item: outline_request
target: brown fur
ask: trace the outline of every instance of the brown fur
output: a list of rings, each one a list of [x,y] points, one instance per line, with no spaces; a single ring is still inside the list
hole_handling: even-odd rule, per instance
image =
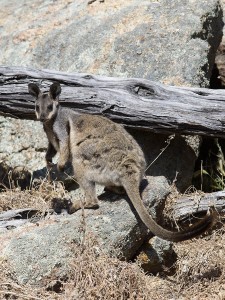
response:
[[[37,115],[42,120],[49,142],[46,157],[47,165],[51,164],[52,158],[59,151],[58,169],[63,170],[66,162],[71,158],[76,179],[85,194],[85,208],[98,208],[98,201],[95,190],[95,183],[99,183],[111,189],[123,187],[127,193],[132,203],[145,225],[156,235],[164,239],[175,241],[180,241],[194,237],[204,232],[212,225],[214,218],[213,214],[208,215],[198,224],[192,227],[186,231],[176,232],[169,231],[163,228],[152,219],[144,205],[139,193],[139,187],[145,172],[146,164],[143,152],[137,143],[129,133],[120,125],[104,117],[100,116],[83,114],[81,115],[77,114],[71,110],[59,107],[58,98],[61,90],[60,85],[55,83],[51,86],[48,94],[43,94],[35,84],[29,84],[29,92],[36,97],[36,108],[39,107]],[[74,203],[71,212],[81,208],[79,201]],[[52,104],[52,111],[47,110],[50,104]]]

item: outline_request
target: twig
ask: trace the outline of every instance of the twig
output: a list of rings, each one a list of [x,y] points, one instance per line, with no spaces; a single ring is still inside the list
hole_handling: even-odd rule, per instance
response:
[[[86,235],[86,217],[85,213],[84,204],[82,200],[81,203],[82,204],[81,207],[82,215],[81,213],[82,218],[81,222],[82,226],[81,230],[83,234],[81,240],[81,252],[82,254],[85,249]]]
[[[147,171],[153,164],[162,154],[168,147],[169,146],[171,141],[174,139],[175,135],[176,134],[171,135],[169,137],[169,138],[164,142],[168,144],[162,149],[161,150],[161,151],[157,157],[148,165],[145,171]]]

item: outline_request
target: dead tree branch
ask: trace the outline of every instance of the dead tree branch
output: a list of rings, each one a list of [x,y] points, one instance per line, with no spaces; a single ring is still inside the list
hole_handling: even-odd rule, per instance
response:
[[[116,121],[125,125],[155,132],[165,133],[195,134],[221,137],[225,137],[225,92],[222,90],[214,90],[199,88],[185,88],[169,86],[143,79],[134,79],[112,78],[100,76],[95,76],[87,74],[69,74],[56,71],[40,70],[18,67],[0,67],[0,114],[7,116],[11,116],[26,119],[35,119],[34,110],[34,100],[28,93],[27,86],[29,82],[34,82],[40,84],[43,90],[47,90],[50,84],[54,81],[60,82],[62,86],[61,102],[63,106],[68,107],[81,113],[102,114]]]

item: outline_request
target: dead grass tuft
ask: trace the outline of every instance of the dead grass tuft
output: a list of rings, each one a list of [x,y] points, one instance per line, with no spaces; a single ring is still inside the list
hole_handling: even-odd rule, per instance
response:
[[[69,276],[69,280],[63,284],[65,299],[109,299],[148,299],[149,291],[147,283],[148,281],[144,273],[137,264],[125,262],[121,261],[117,258],[110,257],[102,251],[98,245],[90,237],[86,237],[85,249],[78,246],[73,247],[74,258],[71,267],[72,267]]]
[[[195,295],[196,299],[200,299],[200,297],[204,299],[225,299],[225,251],[224,247],[225,243],[225,228],[224,226],[220,229],[213,231],[211,235],[204,238],[191,240],[175,245],[175,250],[178,256],[176,276],[176,281],[179,282],[180,291],[185,294],[190,290],[191,295]],[[215,295],[223,295],[223,298],[216,298]]]
[[[19,188],[9,189],[5,189],[5,191],[1,192],[0,211],[6,211],[11,209],[28,208],[32,208],[36,209],[41,212],[45,212],[46,210],[50,209],[52,205],[51,201],[55,198],[64,198],[66,194],[65,190],[62,183],[58,182],[53,182],[51,183],[46,180],[37,180],[31,188],[26,190],[21,191]]]

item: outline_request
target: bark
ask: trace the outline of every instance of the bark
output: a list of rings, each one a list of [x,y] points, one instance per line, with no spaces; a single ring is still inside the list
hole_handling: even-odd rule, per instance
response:
[[[11,219],[15,218],[20,219],[18,218],[27,219],[31,217],[37,213],[38,213],[38,211],[37,209],[29,208],[24,208],[20,209],[14,209],[6,211],[0,213],[0,221],[10,220]]]
[[[6,211],[1,212],[0,214],[0,230],[2,229],[1,228],[12,229],[23,225],[26,223],[31,222],[35,223],[40,220],[42,214],[42,217],[49,214],[53,213],[53,209],[50,209],[44,213],[40,211],[35,208],[22,208],[20,209],[13,209]]]
[[[3,115],[26,119],[35,119],[34,110],[34,99],[28,94],[27,83],[34,82],[40,84],[43,90],[47,91],[50,84],[54,81],[60,82],[62,86],[61,103],[64,107],[69,107],[81,113],[102,114],[116,121],[125,125],[155,132],[164,133],[195,134],[220,137],[225,137],[225,92],[222,90],[213,90],[200,88],[196,88],[168,86],[155,82],[143,79],[134,79],[112,78],[100,76],[95,76],[87,74],[69,74],[57,71],[41,70],[43,71],[19,67],[0,67],[0,114]]]
[[[224,214],[225,212],[225,191],[218,191],[220,192],[215,192],[201,195],[183,196],[177,200],[175,205],[173,209],[175,219],[183,219],[191,215],[193,215],[197,213],[205,213],[208,211],[209,207],[215,207],[219,214]]]

